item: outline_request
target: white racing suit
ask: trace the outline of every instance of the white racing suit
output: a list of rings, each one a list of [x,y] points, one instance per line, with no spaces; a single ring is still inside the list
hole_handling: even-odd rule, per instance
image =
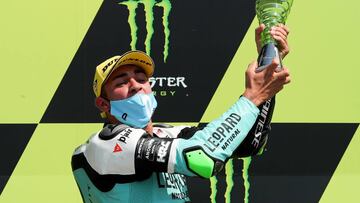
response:
[[[110,124],[90,138],[87,142],[76,149],[72,157],[72,170],[85,203],[105,203],[132,202],[137,203],[160,202],[190,202],[184,176],[197,176],[208,178],[218,173],[226,161],[233,156],[246,156],[256,154],[265,144],[267,135],[262,137],[261,144],[255,144],[252,140],[260,136],[249,134],[259,114],[259,109],[245,97],[241,97],[232,107],[219,118],[211,122],[202,129],[195,127],[181,126],[173,127],[169,126],[153,127],[153,137],[148,134],[142,129],[132,128],[123,124],[116,125]],[[239,146],[244,140],[248,136],[246,150],[238,150]]]

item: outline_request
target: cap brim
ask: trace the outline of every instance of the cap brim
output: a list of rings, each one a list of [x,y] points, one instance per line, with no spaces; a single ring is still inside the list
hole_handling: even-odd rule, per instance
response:
[[[141,51],[130,51],[128,52],[127,52],[121,56],[114,66],[113,70],[114,70],[121,66],[126,65],[135,65],[143,69],[145,73],[148,78],[152,76],[154,72],[154,63],[151,57],[149,56],[145,53]]]

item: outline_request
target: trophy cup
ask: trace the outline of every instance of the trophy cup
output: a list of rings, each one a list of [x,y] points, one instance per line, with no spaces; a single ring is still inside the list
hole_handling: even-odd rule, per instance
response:
[[[261,38],[262,48],[258,60],[259,66],[256,71],[260,71],[264,69],[266,65],[270,64],[274,57],[278,57],[280,63],[278,69],[282,67],[281,57],[279,55],[277,45],[275,40],[271,36],[270,31],[271,27],[275,26],[279,24],[284,24],[290,11],[291,5],[292,7],[293,0],[256,0],[256,12],[260,25],[261,23],[265,24],[265,30],[261,34]]]

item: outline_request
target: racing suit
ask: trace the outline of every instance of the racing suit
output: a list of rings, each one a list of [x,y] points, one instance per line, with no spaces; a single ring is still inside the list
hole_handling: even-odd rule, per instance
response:
[[[87,142],[76,149],[72,157],[72,169],[84,202],[92,203],[139,202],[143,203],[152,202],[190,202],[184,176],[197,176],[208,178],[218,173],[229,158],[256,154],[266,141],[266,136],[262,136],[261,144],[253,145],[252,139],[259,135],[250,132],[259,114],[259,109],[245,97],[241,97],[234,105],[219,118],[211,122],[202,129],[196,127],[180,126],[175,127],[162,125],[158,126],[154,125],[152,137],[142,129],[132,128],[122,124],[108,124],[101,131],[94,134]],[[246,151],[237,149],[248,134]]]

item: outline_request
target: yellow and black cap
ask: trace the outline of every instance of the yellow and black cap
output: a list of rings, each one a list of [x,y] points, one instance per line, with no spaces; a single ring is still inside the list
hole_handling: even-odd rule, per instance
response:
[[[143,69],[145,73],[148,78],[152,76],[154,71],[154,63],[151,57],[145,53],[141,51],[135,50],[136,51],[131,51],[127,52],[120,56],[114,56],[106,60],[96,67],[96,69],[93,84],[93,90],[97,98],[101,95],[101,91],[103,86],[113,71],[114,71],[118,68],[124,65],[135,65]]]

